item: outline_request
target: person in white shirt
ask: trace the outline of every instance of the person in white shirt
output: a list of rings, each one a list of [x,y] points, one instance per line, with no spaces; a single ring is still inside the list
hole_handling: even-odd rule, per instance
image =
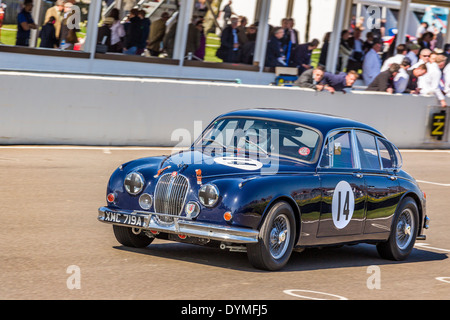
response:
[[[400,65],[399,73],[395,76],[394,81],[394,89],[395,93],[402,93],[405,91],[408,84],[409,79],[409,75],[407,72],[408,69],[411,65],[411,61],[409,58],[405,57]]]
[[[450,97],[450,63],[448,63],[444,68],[443,72],[444,82],[444,92],[447,97]]]
[[[407,53],[407,48],[405,44],[401,44],[396,47],[397,54],[385,60],[385,61],[381,69],[381,72],[388,70],[390,65],[394,63],[401,64]]]
[[[409,69],[410,70],[416,69],[419,66],[423,64],[427,64],[429,62],[430,56],[432,52],[430,49],[422,49],[420,52],[419,58],[418,62],[412,65]]]
[[[362,73],[365,85],[367,86],[377,77],[380,72],[381,67],[382,63],[378,53],[382,47],[382,42],[377,41],[372,44],[372,48],[367,52],[364,58],[362,69]]]
[[[447,59],[444,55],[432,53],[430,56],[430,60],[427,64],[427,73],[423,76],[419,78],[418,83],[418,88],[420,88],[420,95],[435,95],[439,102],[442,107],[447,107],[444,94],[445,87],[443,82],[442,73],[441,69],[443,69],[445,65]]]

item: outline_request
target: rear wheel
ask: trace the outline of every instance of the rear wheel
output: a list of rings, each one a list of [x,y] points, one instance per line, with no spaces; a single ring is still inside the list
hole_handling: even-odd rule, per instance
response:
[[[385,242],[377,244],[377,250],[381,257],[390,260],[403,260],[407,258],[411,252],[415,242],[418,231],[419,217],[418,209],[415,201],[411,198],[405,198],[399,206],[395,215],[389,239]]]
[[[256,268],[274,271],[283,268],[289,260],[294,245],[295,235],[295,218],[294,213],[291,207],[288,203],[282,201],[273,205],[269,211],[261,228],[258,243],[247,245],[247,253],[250,263]]]
[[[142,248],[148,246],[154,239],[147,236],[141,233],[136,230],[133,233],[133,228],[113,225],[113,229],[116,240],[120,243],[125,246],[138,248]]]

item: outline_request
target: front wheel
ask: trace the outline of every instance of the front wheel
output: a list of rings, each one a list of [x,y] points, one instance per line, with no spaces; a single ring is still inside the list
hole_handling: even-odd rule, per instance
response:
[[[154,239],[147,236],[141,233],[133,232],[133,228],[113,225],[113,229],[116,240],[120,243],[125,246],[139,248],[143,248],[149,245]]]
[[[401,202],[395,215],[390,236],[387,242],[377,244],[377,251],[382,258],[399,261],[407,258],[411,252],[414,245],[417,234],[418,233],[419,215],[417,206],[414,200],[410,198],[406,198]]]
[[[295,237],[295,218],[294,213],[291,207],[288,203],[282,201],[273,205],[269,211],[261,228],[258,243],[247,245],[247,253],[250,263],[256,268],[274,271],[283,268],[289,260],[294,245]]]

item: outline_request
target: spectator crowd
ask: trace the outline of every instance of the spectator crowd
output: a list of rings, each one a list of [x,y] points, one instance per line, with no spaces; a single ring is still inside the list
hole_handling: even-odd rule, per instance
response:
[[[293,85],[329,92],[342,91],[353,86],[359,77],[369,91],[426,95],[434,94],[442,106],[446,106],[445,96],[450,96],[450,67],[447,60],[450,55],[450,45],[443,45],[442,33],[434,27],[430,27],[427,23],[422,23],[415,37],[408,37],[401,42],[395,37],[389,42],[384,41],[384,27],[364,32],[363,22],[351,24],[348,29],[341,32],[338,56],[337,74],[326,72],[329,39],[331,31],[324,36],[317,65],[313,66],[312,59],[313,53],[321,44],[318,39],[302,43],[293,18],[284,18],[279,26],[269,26],[269,35],[265,63],[265,67],[273,69],[277,67],[289,67],[297,69],[298,78]],[[150,21],[144,10],[130,7],[125,18],[121,20],[119,9],[113,9],[103,19],[98,31],[97,48],[98,52],[110,52],[131,55],[163,56],[172,57],[177,25],[176,19],[169,24],[170,14],[164,11],[157,20]],[[249,25],[246,17],[236,15],[233,11],[230,0],[223,9],[224,23],[216,56],[226,63],[252,64],[259,23]],[[78,40],[75,29],[68,26],[68,21],[73,13],[72,7],[75,0],[56,0],[55,5],[47,10],[44,23],[39,33],[41,47],[52,48],[73,49]],[[203,60],[205,56],[206,41],[203,18],[206,8],[204,1],[197,1],[194,16],[188,27],[188,35],[186,47],[186,58]],[[23,10],[17,16],[18,28],[16,46],[29,46],[30,31],[38,28],[31,17],[32,0],[24,0]]]
[[[362,26],[355,26],[351,29],[342,31],[339,46],[338,73],[334,74],[325,71],[328,43],[331,32],[325,35],[318,65],[314,69],[310,64],[309,55],[304,55],[306,63],[306,69],[298,64],[291,65],[299,68],[299,77],[294,84],[300,87],[312,88],[318,91],[326,90],[331,92],[342,91],[346,88],[351,88],[357,79],[361,78],[368,91],[424,95],[434,95],[442,107],[447,107],[445,97],[450,95],[450,65],[448,64],[450,55],[450,44],[443,45],[442,33],[424,22],[419,28],[415,37],[407,36],[403,43],[399,43],[394,35],[390,42],[383,41],[383,34],[368,31],[365,40],[361,39]],[[317,40],[313,40],[313,42],[303,45],[312,48],[316,48]]]

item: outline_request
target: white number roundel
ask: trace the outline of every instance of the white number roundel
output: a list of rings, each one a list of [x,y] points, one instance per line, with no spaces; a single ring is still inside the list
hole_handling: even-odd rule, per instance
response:
[[[354,194],[352,189],[349,183],[345,181],[340,181],[337,185],[334,191],[332,202],[332,216],[334,224],[336,228],[341,229],[345,228],[350,221],[353,215],[355,202],[354,198]]]

